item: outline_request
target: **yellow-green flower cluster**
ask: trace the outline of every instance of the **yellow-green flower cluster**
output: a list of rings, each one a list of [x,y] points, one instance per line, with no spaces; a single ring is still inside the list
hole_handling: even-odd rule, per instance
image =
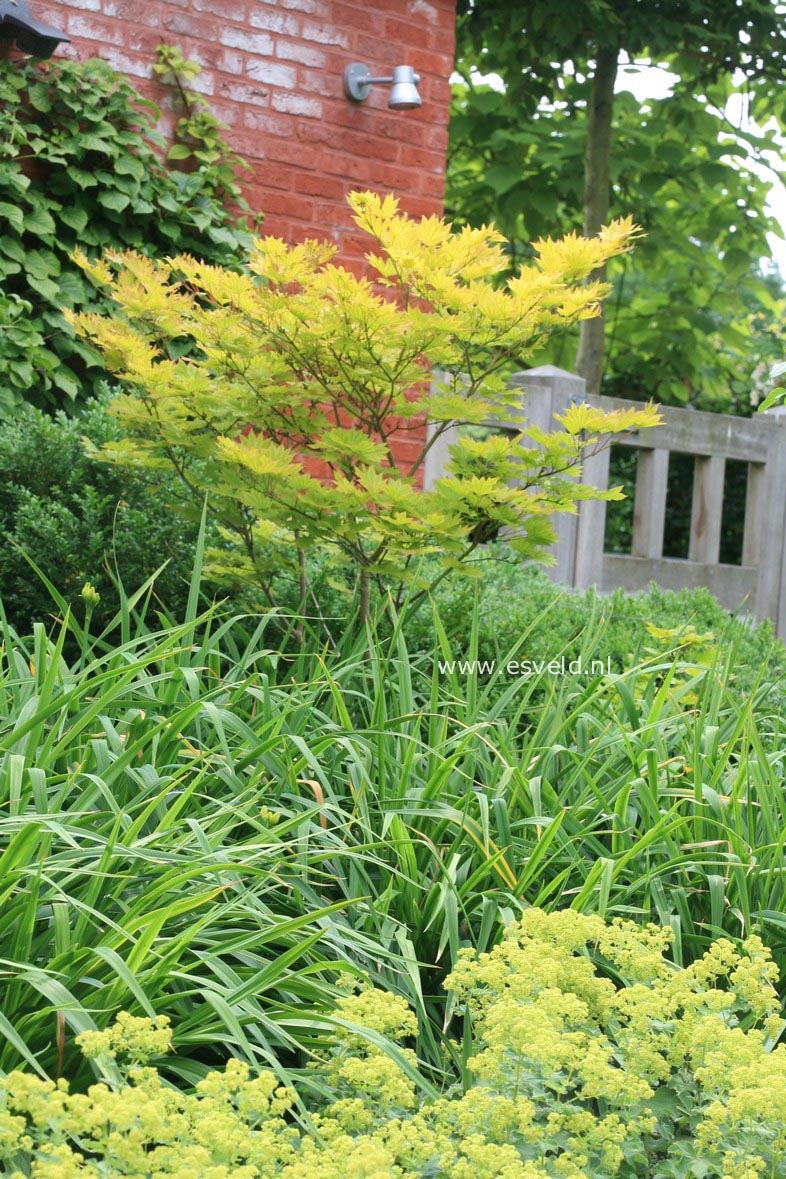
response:
[[[125,1053],[136,1062],[146,1061],[155,1056],[167,1053],[170,1048],[171,1035],[170,1022],[167,1016],[158,1016],[153,1020],[143,1017],[135,1017],[126,1012],[120,1012],[112,1025],[103,1031],[85,1031],[75,1038],[85,1058],[92,1059],[104,1055],[114,1058]]]
[[[269,1071],[255,1072],[237,1059],[205,1077],[190,1094],[173,1088],[146,1061],[168,1048],[169,1024],[121,1014],[111,1028],[79,1037],[86,1056],[115,1058],[125,1079],[123,1085],[95,1084],[85,1093],[72,1093],[68,1085],[17,1072],[0,1081],[0,1167],[14,1179],[402,1179],[689,1179],[784,1179],[786,1166],[786,1049],[772,1046],[780,1030],[773,965],[760,939],[751,936],[739,950],[726,939],[714,943],[701,960],[682,970],[667,961],[669,931],[569,912],[550,914],[530,909],[489,954],[463,951],[446,986],[471,1012],[475,1040],[470,1088],[424,1101],[410,1041],[417,1024],[403,999],[352,980],[337,1005],[334,1041],[315,1065],[333,1099],[311,1108],[309,1130],[299,1129],[292,1115],[299,1099]]]

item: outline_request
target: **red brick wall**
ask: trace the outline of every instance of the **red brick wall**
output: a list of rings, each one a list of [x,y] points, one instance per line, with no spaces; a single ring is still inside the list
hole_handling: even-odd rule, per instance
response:
[[[403,209],[414,215],[442,213],[450,90],[454,50],[455,0],[31,0],[31,14],[66,32],[72,43],[60,45],[56,55],[80,60],[100,56],[128,75],[162,110],[162,130],[169,133],[180,113],[172,90],[151,77],[157,44],[171,43],[204,68],[192,87],[203,93],[212,113],[229,125],[227,140],[250,163],[252,171],[240,175],[252,210],[266,214],[262,231],[295,242],[305,237],[329,237],[340,246],[339,261],[356,261],[369,246],[353,225],[344,196],[355,188],[397,193]],[[349,103],[342,91],[342,70],[354,60],[368,65],[373,75],[388,75],[395,64],[411,64],[420,76],[421,109],[399,112],[387,110],[388,87],[375,87],[364,104]],[[396,429],[391,439],[396,460],[407,470],[425,441],[425,421],[414,419]]]
[[[451,69],[453,64],[455,0],[31,0],[32,15],[65,31],[72,43],[59,48],[58,55],[83,59],[98,55],[126,73],[161,106],[165,131],[177,116],[171,89],[150,79],[157,44],[171,43],[204,67],[194,87],[206,95],[211,111],[231,127],[226,137],[252,167],[244,186],[252,208],[266,213],[264,230],[293,242],[307,236],[329,236],[338,243],[345,258],[356,257],[361,248],[344,201],[347,191],[370,188],[397,193],[407,211],[418,215],[442,212]],[[422,108],[412,111],[387,110],[388,87],[375,87],[366,103],[354,105],[343,96],[341,78],[344,67],[355,60],[368,65],[373,74],[388,74],[395,64],[411,64],[421,76]]]

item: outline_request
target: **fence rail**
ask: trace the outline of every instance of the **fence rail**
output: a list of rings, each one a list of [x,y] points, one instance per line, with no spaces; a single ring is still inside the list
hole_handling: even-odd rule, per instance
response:
[[[631,550],[629,554],[608,553],[605,548],[606,501],[581,501],[576,515],[556,515],[555,566],[549,571],[554,580],[581,590],[595,584],[602,593],[621,587],[633,591],[646,588],[652,580],[667,589],[707,587],[725,608],[772,620],[779,636],[786,639],[786,417],[781,409],[750,419],[662,406],[663,425],[614,437],[610,441],[637,450]],[[637,403],[609,397],[585,398],[583,379],[550,365],[514,375],[510,385],[521,389],[521,400],[504,421],[494,421],[496,428],[525,433],[527,422],[549,431],[561,428],[554,418],[571,404],[584,400],[607,411],[628,408]],[[663,557],[670,452],[688,453],[695,459],[687,559]],[[720,563],[725,467],[729,460],[748,463],[748,469],[741,565]],[[429,486],[442,474],[458,427],[452,427],[437,439],[429,454],[424,483]],[[584,460],[582,481],[604,490],[609,486],[609,446]]]

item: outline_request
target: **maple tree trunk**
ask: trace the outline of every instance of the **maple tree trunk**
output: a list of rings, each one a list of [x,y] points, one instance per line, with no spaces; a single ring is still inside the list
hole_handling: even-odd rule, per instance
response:
[[[584,163],[583,232],[585,236],[595,236],[607,220],[610,200],[610,157],[614,88],[617,74],[619,51],[617,46],[599,48],[595,72],[591,84]],[[586,395],[597,395],[600,389],[604,360],[604,318],[602,309],[598,317],[581,322],[579,345],[574,369],[586,382]],[[605,267],[591,274],[591,280],[604,279]]]

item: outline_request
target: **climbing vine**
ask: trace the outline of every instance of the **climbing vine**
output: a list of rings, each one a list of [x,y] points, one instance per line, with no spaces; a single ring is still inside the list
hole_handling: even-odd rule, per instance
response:
[[[178,48],[165,44],[158,45],[154,72],[162,81],[171,83],[175,88],[184,112],[175,129],[175,141],[166,156],[169,161],[185,161],[203,168],[205,182],[219,199],[233,202],[241,209],[249,211],[236,176],[237,168],[249,168],[248,164],[228,146],[223,134],[230,128],[214,116],[199,93],[188,87],[203,70],[195,60],[185,59]]]
[[[222,140],[224,126],[190,96],[187,86],[198,68],[170,47],[162,46],[154,69],[162,78],[170,75],[187,104],[172,151],[156,129],[160,109],[140,95],[129,81],[104,62],[0,62],[0,418],[22,403],[71,412],[96,393],[105,372],[96,355],[75,336],[61,309],[107,311],[104,297],[87,283],[70,256],[77,247],[91,257],[109,246],[169,257],[185,251],[222,266],[238,266],[251,241],[252,219],[234,175],[241,161]]]

